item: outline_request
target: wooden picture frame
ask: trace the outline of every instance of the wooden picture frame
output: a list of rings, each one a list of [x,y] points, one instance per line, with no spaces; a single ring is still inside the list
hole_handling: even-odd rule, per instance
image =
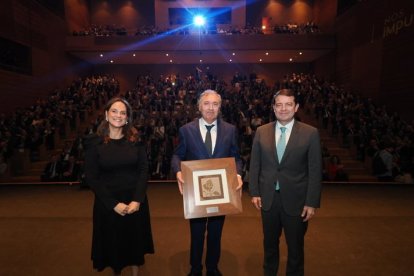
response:
[[[184,181],[183,192],[184,217],[187,219],[205,217],[234,214],[242,213],[242,208],[240,191],[235,191],[238,185],[236,165],[234,158],[218,158],[216,159],[209,159],[189,161],[181,161],[181,168],[182,176]]]

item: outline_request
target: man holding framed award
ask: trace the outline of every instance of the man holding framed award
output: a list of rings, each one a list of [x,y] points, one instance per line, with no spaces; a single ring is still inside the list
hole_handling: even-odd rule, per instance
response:
[[[202,117],[187,124],[179,128],[179,143],[172,158],[172,169],[176,176],[180,193],[183,194],[184,182],[181,165],[181,161],[201,160],[232,157],[235,159],[237,174],[237,190],[241,190],[243,183],[241,177],[242,163],[239,152],[236,127],[218,118],[221,105],[221,97],[215,90],[206,90],[199,96],[198,103],[198,107]],[[225,218],[224,215],[194,218],[190,219],[191,242],[190,257],[191,270],[188,276],[195,275],[202,275],[202,258],[204,243],[204,238],[207,230],[207,250],[205,264],[208,276],[216,276],[222,275],[218,268],[218,263],[220,258],[221,246],[221,236]],[[218,170],[216,174],[207,176],[203,175],[198,176],[198,180],[201,188],[201,200],[206,199],[219,199],[224,193],[219,189],[223,186],[221,180],[223,174]]]

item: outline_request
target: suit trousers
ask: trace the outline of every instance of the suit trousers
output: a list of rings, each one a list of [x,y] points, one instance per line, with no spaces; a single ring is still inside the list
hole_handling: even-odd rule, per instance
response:
[[[191,271],[196,273],[202,271],[202,257],[204,245],[205,234],[207,229],[207,243],[206,258],[205,262],[207,270],[213,270],[217,269],[218,263],[220,258],[221,248],[221,239],[225,216],[216,216],[214,217],[202,218],[190,219],[191,240],[190,259]]]
[[[275,191],[271,208],[267,211],[261,210],[264,241],[264,263],[263,267],[265,276],[276,276],[279,266],[279,241],[283,228],[288,250],[288,257],[286,271],[286,275],[304,275],[304,238],[307,228],[307,222],[303,222],[303,218],[300,216],[289,216],[283,209],[281,199],[281,195],[279,191]]]

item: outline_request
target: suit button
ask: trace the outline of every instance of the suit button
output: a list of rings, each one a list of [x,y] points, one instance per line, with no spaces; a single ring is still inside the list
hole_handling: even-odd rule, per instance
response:
[[[279,172],[282,170],[279,168],[276,170]]]

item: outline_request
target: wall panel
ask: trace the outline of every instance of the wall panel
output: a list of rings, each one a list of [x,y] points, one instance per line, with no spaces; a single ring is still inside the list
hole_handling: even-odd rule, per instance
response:
[[[378,1],[370,0],[355,5],[337,19],[337,43],[336,74],[341,84],[367,97],[372,97],[379,105],[385,105],[390,112],[397,111],[400,115],[408,120],[412,120],[412,102],[414,102],[413,86],[414,72],[412,66],[414,59],[413,51],[414,47],[414,2],[410,0],[382,0]]]
[[[55,87],[62,87],[73,79],[77,74],[71,59],[66,56],[65,49],[65,37],[67,33],[66,24],[64,20],[39,4],[35,1],[26,0],[6,0],[2,2],[2,6],[8,7],[8,16],[0,17],[0,25],[4,26],[8,26],[8,29],[0,29],[0,36],[29,47],[31,51],[32,75],[26,75],[3,70],[0,70],[0,109],[4,112],[9,113],[18,107],[25,107],[33,104],[34,100],[38,98],[42,98],[49,94]]]

